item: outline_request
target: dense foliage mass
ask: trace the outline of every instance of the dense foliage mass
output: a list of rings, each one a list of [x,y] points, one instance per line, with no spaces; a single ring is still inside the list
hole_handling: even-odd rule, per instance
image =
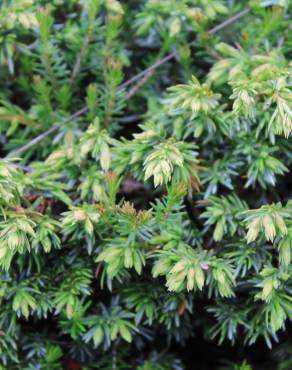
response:
[[[292,368],[292,344],[289,340],[289,320],[292,316],[291,279],[292,217],[291,137],[292,123],[291,65],[292,41],[289,1],[179,0],[2,0],[0,4],[0,131],[1,149],[0,172],[0,370],[117,369],[156,370],[203,369],[254,370],[259,369],[288,370]]]

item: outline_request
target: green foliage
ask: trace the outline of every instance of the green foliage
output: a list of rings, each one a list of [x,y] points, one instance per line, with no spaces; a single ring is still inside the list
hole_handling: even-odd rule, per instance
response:
[[[134,0],[37,0],[3,0],[0,5],[0,281],[0,370],[94,369],[179,370],[193,368],[247,370],[291,370],[291,344],[286,340],[291,334],[292,303],[291,292],[292,207],[291,178],[292,153],[291,34],[291,5],[288,1]],[[259,363],[254,353],[264,354]]]
[[[235,195],[228,195],[230,196],[218,198],[220,197],[210,196],[208,200],[208,205],[206,208],[206,212],[202,213],[201,218],[207,218],[206,225],[216,225],[214,230],[213,237],[216,242],[222,240],[223,236],[229,233],[232,237],[237,231],[240,232],[240,227],[239,216],[243,210],[247,208],[246,202],[242,201]]]

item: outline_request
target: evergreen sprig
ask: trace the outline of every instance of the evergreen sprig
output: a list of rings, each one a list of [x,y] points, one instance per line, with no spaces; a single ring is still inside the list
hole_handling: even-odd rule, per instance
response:
[[[239,346],[238,356],[216,348],[217,363],[204,354],[204,368],[287,370],[291,368],[291,344],[286,342],[292,315],[291,280],[292,220],[291,183],[292,146],[291,40],[289,29],[291,5],[288,1],[249,1],[246,5],[234,1],[188,0],[150,0],[122,2],[115,0],[4,1],[0,5],[0,134],[1,150],[0,173],[0,368],[4,370],[37,369],[95,369],[178,370],[190,368],[187,358],[194,357],[186,351],[200,340],[207,355],[214,348],[210,341]],[[260,365],[252,354],[258,347],[265,354]],[[261,344],[262,339],[269,348],[265,353]]]

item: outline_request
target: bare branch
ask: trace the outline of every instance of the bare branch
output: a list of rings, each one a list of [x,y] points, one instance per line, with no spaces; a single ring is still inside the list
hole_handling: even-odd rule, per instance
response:
[[[245,8],[245,9],[239,12],[218,25],[214,27],[208,31],[208,34],[214,34],[225,28],[229,25],[233,23],[245,15],[250,11],[250,8]]]
[[[88,107],[86,106],[76,112],[72,115],[64,120],[59,124],[55,125],[51,127],[46,131],[37,136],[30,141],[26,144],[9,153],[5,158],[10,158],[15,156],[25,151],[31,147],[44,139],[51,134],[57,130],[63,125],[78,117],[88,111]]]
[[[77,57],[74,65],[72,74],[70,82],[71,86],[73,84],[75,79],[79,73],[80,71],[82,61],[88,48],[90,42],[92,38],[93,33],[93,29],[90,27],[87,34],[85,38],[81,49],[80,52]]]

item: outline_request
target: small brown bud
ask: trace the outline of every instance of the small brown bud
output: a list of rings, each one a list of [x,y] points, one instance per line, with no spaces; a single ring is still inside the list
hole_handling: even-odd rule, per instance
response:
[[[84,211],[80,210],[76,210],[75,212],[74,210],[74,217],[76,221],[84,221],[86,219],[86,215]]]

